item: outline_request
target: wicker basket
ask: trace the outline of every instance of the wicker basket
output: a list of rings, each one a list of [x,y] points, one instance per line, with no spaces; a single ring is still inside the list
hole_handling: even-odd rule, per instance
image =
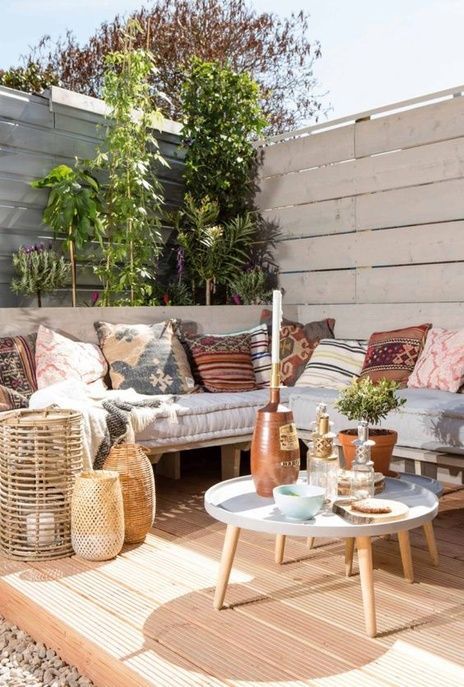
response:
[[[125,543],[138,543],[144,540],[153,523],[156,505],[155,484],[152,465],[142,448],[135,444],[119,444],[112,448],[103,468],[110,470],[115,470],[119,473],[122,490],[124,509],[125,533]]]
[[[122,494],[119,475],[116,471],[99,470],[97,471],[84,471],[76,479],[72,500],[71,515],[71,539],[73,548],[76,554],[85,559],[99,561],[113,559],[120,551],[124,542],[124,516]]]
[[[72,553],[70,520],[71,516],[71,497],[75,477],[82,469],[82,414],[71,410],[52,409],[48,410],[19,410],[0,415],[0,550],[6,557],[23,560],[40,560],[63,557]]]

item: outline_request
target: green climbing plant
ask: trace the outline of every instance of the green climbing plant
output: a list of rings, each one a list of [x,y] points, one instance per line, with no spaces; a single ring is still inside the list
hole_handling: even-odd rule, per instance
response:
[[[156,175],[156,168],[166,163],[160,153],[153,127],[159,128],[162,120],[160,111],[154,107],[153,90],[150,84],[155,68],[152,55],[148,50],[133,48],[140,28],[136,22],[131,22],[122,36],[122,50],[107,55],[105,62],[103,97],[109,109],[106,125],[106,138],[93,164],[105,171],[104,196],[105,225],[101,243],[102,258],[95,270],[103,285],[101,305],[121,304],[140,305],[151,297],[156,263],[162,247],[161,226],[162,187]]]

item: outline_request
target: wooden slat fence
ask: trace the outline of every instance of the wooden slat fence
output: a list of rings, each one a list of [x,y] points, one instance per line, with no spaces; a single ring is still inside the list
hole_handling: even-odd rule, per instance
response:
[[[9,288],[12,275],[11,253],[21,245],[50,240],[50,229],[42,223],[42,211],[47,199],[47,191],[31,189],[30,180],[47,173],[56,164],[73,162],[76,156],[83,159],[93,157],[98,143],[102,140],[104,133],[104,104],[96,99],[82,96],[54,86],[48,94],[41,96],[31,95],[0,86],[0,306],[14,306],[25,301],[13,295]],[[161,152],[170,165],[157,170],[164,187],[166,206],[171,207],[178,205],[182,195],[183,154],[179,144],[179,125],[167,120],[156,134]],[[97,284],[91,270],[83,268],[81,272],[81,296],[85,299]],[[69,293],[65,291],[51,299],[50,303],[69,303]]]
[[[263,161],[257,202],[267,218],[278,223],[282,232],[279,247],[279,261],[286,302],[300,306],[300,318],[339,313],[342,336],[361,335],[360,325],[352,322],[362,316],[365,320],[364,335],[377,326],[401,326],[420,316],[442,326],[464,326],[463,296],[464,292],[464,98],[460,96],[464,86],[404,102],[272,138],[263,143]]]

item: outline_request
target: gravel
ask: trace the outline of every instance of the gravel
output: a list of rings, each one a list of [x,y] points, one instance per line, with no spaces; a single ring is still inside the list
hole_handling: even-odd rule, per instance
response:
[[[65,663],[53,650],[49,649],[43,644],[37,643],[24,631],[0,618],[0,687],[93,687],[93,683],[88,679],[80,675],[77,669]]]

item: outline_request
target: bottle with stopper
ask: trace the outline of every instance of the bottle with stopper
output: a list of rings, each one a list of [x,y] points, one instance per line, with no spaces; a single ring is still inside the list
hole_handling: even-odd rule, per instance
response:
[[[361,421],[358,426],[358,438],[353,442],[356,447],[356,456],[351,468],[351,496],[356,499],[362,499],[374,496],[375,490],[375,478],[374,465],[371,459],[371,449],[375,442],[369,439],[369,430],[367,421]]]
[[[326,493],[326,501],[331,503],[335,500],[338,494],[338,478],[339,466],[338,453],[334,448],[334,440],[336,435],[331,431],[332,423],[327,412],[327,407],[325,403],[319,403],[316,410],[316,419],[313,423],[313,430],[309,447],[307,460],[308,480],[309,484],[324,488]]]

